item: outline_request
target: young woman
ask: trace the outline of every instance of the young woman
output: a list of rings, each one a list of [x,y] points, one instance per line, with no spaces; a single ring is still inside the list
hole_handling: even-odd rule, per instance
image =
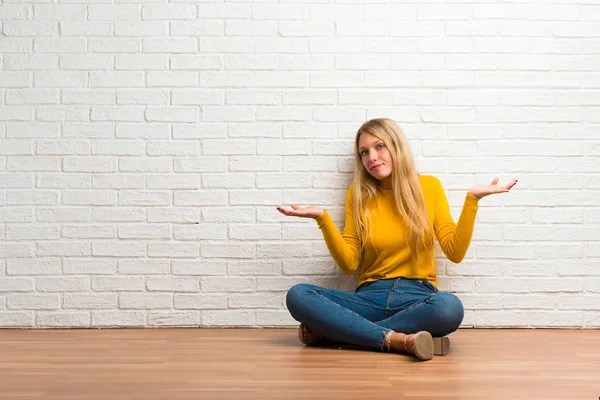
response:
[[[479,200],[491,194],[507,192],[516,184],[515,180],[506,185],[497,185],[497,178],[489,185],[476,185],[467,193],[459,221],[454,224],[443,188],[437,177],[418,175],[406,137],[396,123],[389,119],[373,119],[363,124],[356,134],[354,150],[355,160],[354,177],[346,198],[344,232],[340,233],[327,211],[317,206],[284,208],[276,207],[284,215],[316,219],[332,257],[345,273],[360,272],[355,293],[325,288],[308,284],[299,284],[292,287],[287,294],[287,306],[292,316],[301,323],[299,334],[300,340],[307,345],[314,345],[331,340],[385,351],[404,352],[428,361],[433,355],[433,337],[442,337],[456,330],[462,321],[464,314],[462,303],[454,294],[437,291],[434,239],[435,235],[444,253],[451,261],[458,263],[463,259],[470,243]]]

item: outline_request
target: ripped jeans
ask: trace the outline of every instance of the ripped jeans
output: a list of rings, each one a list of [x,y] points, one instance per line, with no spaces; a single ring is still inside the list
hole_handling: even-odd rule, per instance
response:
[[[287,293],[286,304],[293,318],[307,325],[312,329],[338,342],[383,350],[385,337],[391,331],[409,334],[424,330],[430,332],[433,337],[441,337],[455,331],[463,320],[464,310],[460,299],[451,293],[439,292],[434,285],[426,281],[397,278],[364,283],[358,287],[354,293],[321,287],[309,284],[299,284],[292,287]]]

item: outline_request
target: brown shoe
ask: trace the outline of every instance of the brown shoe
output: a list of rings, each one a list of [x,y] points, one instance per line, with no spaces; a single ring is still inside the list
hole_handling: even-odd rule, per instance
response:
[[[304,344],[308,346],[315,346],[323,343],[326,341],[326,337],[322,334],[313,330],[309,327],[303,323],[301,323],[298,330],[298,337],[300,341]]]
[[[433,341],[432,337],[430,333],[426,331],[421,331],[414,334],[407,335],[404,340],[404,344],[407,351],[415,356],[421,360],[431,360],[433,356],[433,352],[434,348]]]

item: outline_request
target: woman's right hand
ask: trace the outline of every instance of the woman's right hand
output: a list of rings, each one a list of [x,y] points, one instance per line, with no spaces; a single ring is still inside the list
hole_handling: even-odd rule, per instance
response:
[[[287,209],[283,207],[277,207],[277,210],[281,213],[287,216],[293,216],[307,218],[311,218],[315,219],[323,215],[324,211],[323,209],[317,206],[312,205],[307,207],[300,207],[295,204],[291,204],[292,209]]]

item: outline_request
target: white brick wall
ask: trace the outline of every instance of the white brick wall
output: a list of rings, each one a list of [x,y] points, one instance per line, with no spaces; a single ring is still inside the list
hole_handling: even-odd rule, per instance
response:
[[[328,208],[341,228],[343,221],[343,202],[353,166],[351,151],[355,129],[368,118],[392,117],[406,130],[421,172],[437,175],[445,186],[453,214],[457,219],[466,189],[500,175],[502,183],[518,177],[520,183],[510,194],[482,200],[471,248],[461,265],[438,258],[440,288],[456,292],[466,305],[465,327],[600,327],[600,3],[592,1],[478,2],[315,1],[264,2],[160,0],[51,2],[0,0],[0,327],[295,326],[285,307],[285,291],[295,283],[310,282],[331,287],[352,288],[354,277],[343,276],[333,264],[315,222],[282,217],[275,205],[315,203]]]

